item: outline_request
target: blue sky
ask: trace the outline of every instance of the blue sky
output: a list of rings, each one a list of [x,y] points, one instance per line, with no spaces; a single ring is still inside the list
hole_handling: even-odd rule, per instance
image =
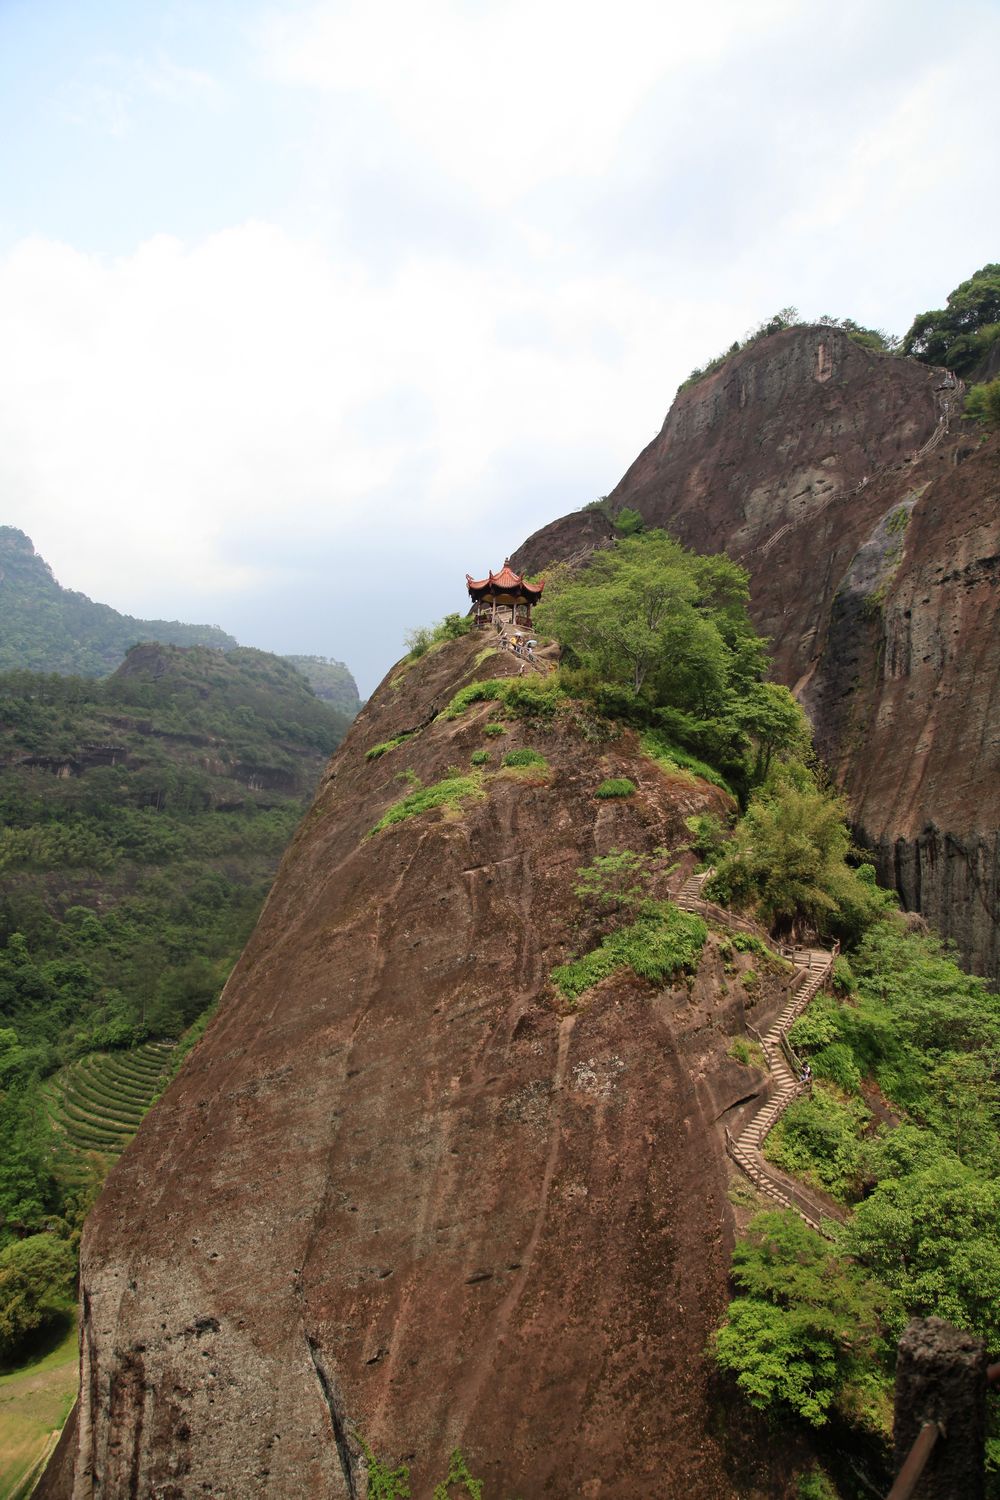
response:
[[[464,606],[464,572],[483,573],[544,522],[609,490],[659,426],[680,379],[783,304],[898,330],[1000,250],[997,143],[983,117],[1000,36],[997,0],[930,5],[910,0],[707,0],[699,6],[622,0],[614,7],[561,0],[368,0],[368,4],[0,0],[0,520],[26,529],[63,582],[133,613],[217,621],[250,645],[343,657],[367,692],[400,652],[404,630]]]

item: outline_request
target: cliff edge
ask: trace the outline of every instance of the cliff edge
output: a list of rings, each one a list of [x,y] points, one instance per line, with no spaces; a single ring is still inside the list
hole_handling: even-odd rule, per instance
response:
[[[576,869],[601,852],[687,845],[686,816],[723,806],[726,794],[687,775],[669,775],[642,753],[634,733],[597,726],[584,711],[506,720],[502,735],[483,732],[498,704],[477,702],[455,718],[437,717],[463,683],[520,668],[472,635],[431,651],[384,683],[354,724],[284,860],[272,893],[210,1029],[113,1172],[87,1224],[81,1252],[82,1376],[78,1418],[40,1492],[47,1496],[366,1495],[365,1443],[381,1460],[410,1464],[414,1496],[428,1496],[459,1446],[488,1496],[727,1497],[784,1493],[779,1458],[721,1428],[704,1347],[725,1306],[732,1233],[725,1156],[714,1121],[760,1087],[760,1075],[727,1057],[727,1034],[743,1030],[743,987],[728,984],[711,938],[696,977],[658,987],[625,971],[602,982],[576,1010],[558,1001],[548,975],[581,941]],[[467,797],[371,831],[418,779],[430,788],[484,747],[491,755]],[[607,775],[631,777],[635,796],[601,801],[594,791]],[[502,770],[501,751],[531,747],[548,765]],[[691,859],[680,854],[672,886],[682,883]]]
[[[771,640],[776,676],[795,691],[812,719],[817,746],[848,794],[857,836],[875,851],[881,879],[896,886],[905,906],[923,913],[945,936],[953,938],[973,971],[1000,978],[1000,648],[1000,441],[961,424],[962,387],[945,371],[861,347],[839,328],[794,327],[746,347],[714,373],[680,391],[660,431],[607,499],[609,518],[627,506],[698,551],[725,551],[750,570],[754,624]],[[511,559],[522,572],[573,559],[614,533],[611,519],[586,510],[536,532]]]

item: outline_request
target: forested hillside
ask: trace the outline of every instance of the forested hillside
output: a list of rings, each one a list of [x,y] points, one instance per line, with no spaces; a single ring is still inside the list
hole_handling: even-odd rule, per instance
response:
[[[29,1257],[31,1268],[0,1264],[0,1357],[17,1349],[19,1340],[69,1288],[60,1282],[73,1263],[50,1245],[71,1241],[99,1178],[128,1139],[157,1087],[157,1074],[178,1061],[164,1044],[178,1038],[215,1000],[257,917],[284,849],[307,804],[326,759],[343,736],[349,719],[317,696],[292,666],[263,652],[155,645],[138,646],[107,681],[10,671],[0,677],[0,1256]]]
[[[27,536],[13,527],[0,526],[0,672],[14,669],[101,678],[116,670],[132,647],[141,642],[155,641],[182,646],[203,645],[227,651],[237,647],[236,639],[216,626],[134,618],[60,585]],[[310,683],[315,694],[350,719],[361,705],[357,685],[347,665],[331,657],[314,655],[283,656]]]
[[[317,697],[332,704],[336,708],[351,717],[357,713],[361,705],[357,685],[352,673],[344,663],[324,656],[296,655],[287,655],[283,658],[304,675],[311,685]]]

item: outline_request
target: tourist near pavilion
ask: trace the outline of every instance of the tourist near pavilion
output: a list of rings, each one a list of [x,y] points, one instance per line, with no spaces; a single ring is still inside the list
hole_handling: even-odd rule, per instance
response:
[[[510,567],[506,558],[503,567],[496,575],[491,571],[485,579],[477,581],[467,574],[467,588],[474,605],[476,624],[483,625],[500,620],[506,622],[509,613],[509,623],[513,626],[522,625],[531,628],[531,607],[539,602],[544,588],[544,580],[534,584],[528,583]]]

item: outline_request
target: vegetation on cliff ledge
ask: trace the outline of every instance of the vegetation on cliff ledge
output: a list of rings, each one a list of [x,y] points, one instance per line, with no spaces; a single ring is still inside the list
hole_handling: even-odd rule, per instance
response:
[[[943,309],[930,310],[917,315],[902,343],[902,351],[932,365],[944,366],[964,376],[973,376],[983,366],[1000,340],[1000,264],[992,263],[984,266],[950,293]]]
[[[786,688],[765,680],[769,664],[766,645],[753,628],[747,612],[749,589],[746,571],[724,556],[703,557],[689,551],[661,530],[622,537],[580,569],[556,568],[549,574],[544,602],[535,613],[538,631],[556,637],[562,649],[559,686],[563,693],[588,698],[600,713],[652,733],[646,748],[657,758],[694,766],[743,796],[765,778],[775,757],[806,748],[808,735],[803,714]]]

